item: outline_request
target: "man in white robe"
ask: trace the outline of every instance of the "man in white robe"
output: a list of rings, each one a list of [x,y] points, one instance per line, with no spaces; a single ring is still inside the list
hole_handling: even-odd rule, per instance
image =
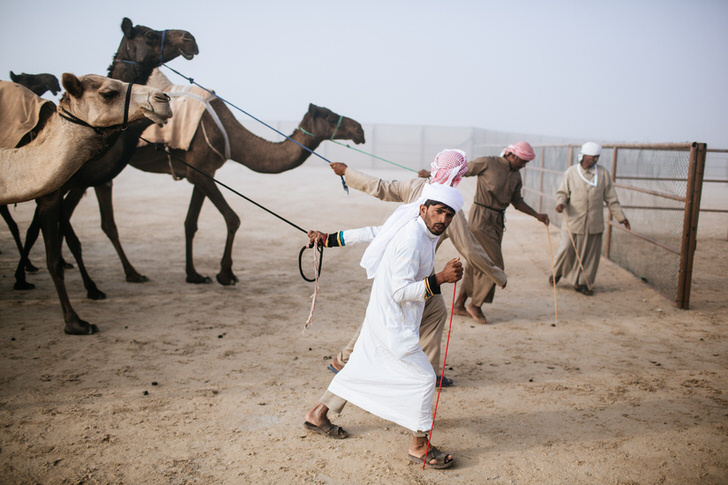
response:
[[[329,410],[340,413],[347,400],[381,418],[392,421],[414,432],[407,457],[413,461],[437,468],[445,468],[454,464],[454,458],[431,445],[426,457],[427,431],[432,424],[432,406],[435,389],[435,373],[419,342],[419,331],[425,300],[440,292],[440,284],[458,281],[462,276],[462,265],[457,258],[449,261],[441,272],[433,274],[436,243],[464,202],[457,189],[442,184],[429,184],[423,190],[421,198],[416,203],[400,206],[381,228],[363,256],[361,265],[367,270],[368,277],[374,280],[363,326],[348,363],[333,379],[328,389],[314,407],[305,416],[305,428],[342,440],[348,436],[344,430],[330,422],[327,415]]]

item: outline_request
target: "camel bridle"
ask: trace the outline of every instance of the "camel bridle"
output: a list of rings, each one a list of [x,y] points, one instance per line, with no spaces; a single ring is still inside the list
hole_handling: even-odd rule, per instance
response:
[[[332,141],[333,141],[336,134],[343,120],[343,115],[339,115],[339,118],[336,126],[332,134],[328,139]],[[316,138],[325,138],[314,134],[314,133],[308,131],[299,125],[298,128],[301,132],[309,136]]]
[[[59,106],[59,116],[73,123],[93,129],[97,134],[102,135],[107,131],[119,129],[126,130],[128,123],[129,110],[133,83],[128,83],[128,85],[125,97],[123,120],[121,124],[114,125],[106,127],[98,127],[94,126],[72,114],[63,107]]]

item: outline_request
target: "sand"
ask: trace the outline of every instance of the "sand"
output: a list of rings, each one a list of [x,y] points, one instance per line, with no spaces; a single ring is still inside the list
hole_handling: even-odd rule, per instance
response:
[[[82,337],[65,335],[55,290],[45,269],[28,277],[38,288],[21,293],[12,289],[17,255],[8,230],[0,232],[0,482],[28,484],[347,483],[640,484],[728,483],[728,366],[726,216],[713,214],[702,217],[690,311],[680,310],[635,276],[603,259],[593,297],[585,297],[563,283],[557,289],[558,317],[556,321],[546,228],[533,219],[509,209],[503,246],[509,283],[484,310],[490,321],[485,326],[465,317],[453,317],[446,373],[456,384],[442,391],[432,443],[458,457],[456,467],[445,471],[423,470],[406,459],[409,436],[403,429],[350,405],[334,420],[351,434],[340,442],[303,430],[303,418],[333,377],[326,366],[362,321],[370,285],[358,264],[362,247],[326,249],[313,324],[302,334],[311,303],[312,286],[299,276],[296,257],[306,241],[304,233],[229,193],[225,196],[243,220],[234,247],[235,286],[186,284],[184,269],[184,219],[192,187],[187,182],[127,169],[114,182],[116,219],[127,255],[149,283],[127,284],[114,250],[101,230],[95,197],[90,190],[72,219],[92,275],[108,300],[88,301],[76,268],[65,273],[73,306],[83,318],[99,326],[100,334]],[[311,160],[303,167],[280,175],[260,175],[231,163],[219,172],[219,178],[302,228],[330,231],[381,223],[395,206],[355,192],[346,197],[338,180],[320,161]],[[204,206],[194,247],[198,271],[213,278],[218,271],[225,235],[224,220],[208,201]],[[10,208],[23,231],[28,227],[34,203]],[[437,268],[457,253],[448,241],[438,253]],[[411,177],[404,171],[367,170],[384,178]],[[36,266],[45,266],[41,243],[31,253]],[[473,183],[469,180],[462,185],[467,200],[472,200]],[[560,233],[554,226],[550,232],[555,251]],[[313,254],[305,252],[305,263],[310,270]],[[450,307],[452,285],[443,291]]]

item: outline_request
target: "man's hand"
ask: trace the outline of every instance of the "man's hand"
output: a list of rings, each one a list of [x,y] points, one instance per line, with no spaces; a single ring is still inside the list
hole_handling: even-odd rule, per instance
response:
[[[331,162],[330,166],[336,175],[340,176],[344,176],[347,166],[346,164],[338,162]]]
[[[536,214],[535,217],[537,219],[541,222],[548,226],[550,222],[548,215],[544,213],[538,213],[540,214]]]
[[[448,262],[444,268],[441,272],[436,274],[436,280],[438,285],[442,285],[444,283],[453,283],[461,279],[463,275],[463,268],[462,264],[458,258],[454,258]]]
[[[309,247],[313,247],[316,242],[321,245],[325,244],[325,239],[328,235],[319,231],[308,231],[307,236],[308,234],[309,240]]]
[[[627,230],[631,230],[631,227],[629,222],[626,218],[625,220],[620,223],[623,224]]]
[[[564,204],[558,204],[555,208],[556,212],[560,213],[564,210],[565,206]]]
[[[418,177],[423,178],[429,178],[431,173],[427,170],[423,169],[418,171]]]

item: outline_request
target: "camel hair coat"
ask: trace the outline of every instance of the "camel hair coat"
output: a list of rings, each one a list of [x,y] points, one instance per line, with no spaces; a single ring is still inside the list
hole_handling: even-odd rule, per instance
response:
[[[578,263],[575,250],[571,240],[572,236],[581,260],[589,283],[594,284],[601,253],[602,236],[604,229],[604,202],[615,219],[622,223],[626,218],[619,203],[609,172],[598,165],[585,170],[580,163],[567,168],[556,195],[556,205],[564,204],[563,216],[566,221],[561,227],[561,242],[555,259],[554,270],[557,278],[563,277],[567,281],[575,286],[586,285],[586,281]],[[567,224],[572,234],[570,238]]]

